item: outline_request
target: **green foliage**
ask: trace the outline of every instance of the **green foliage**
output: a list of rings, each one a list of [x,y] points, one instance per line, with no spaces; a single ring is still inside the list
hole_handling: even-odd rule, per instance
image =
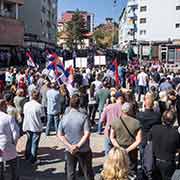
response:
[[[113,47],[111,46],[118,43],[118,31],[119,30],[115,29],[114,32],[110,31],[104,31],[103,28],[101,28],[97,29],[94,33],[94,38],[96,42],[96,45],[101,48],[108,48]]]
[[[76,10],[76,11],[73,16],[71,22],[70,20],[67,24],[66,32],[68,36],[67,45],[69,48],[73,48],[74,45],[76,49],[78,44],[80,44],[81,45],[84,38],[83,34],[87,32],[85,22],[79,10]]]

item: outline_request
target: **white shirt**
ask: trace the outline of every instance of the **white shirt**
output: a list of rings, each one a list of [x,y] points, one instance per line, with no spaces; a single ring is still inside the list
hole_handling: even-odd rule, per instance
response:
[[[101,89],[103,85],[101,81],[97,80],[95,81],[94,81],[91,83],[95,85],[95,92],[96,92]]]
[[[12,75],[8,72],[6,72],[5,75],[5,81],[7,82],[11,82],[12,78]]]
[[[5,113],[1,111],[0,112],[0,148],[2,152],[2,156],[0,156],[0,161],[8,161],[16,158],[17,155],[16,150],[16,144],[19,137],[19,129],[16,123],[15,119],[11,118],[11,116],[10,116]]]
[[[139,73],[137,77],[138,81],[138,85],[141,86],[147,86],[147,81],[148,75],[144,72],[140,72],[142,73]]]
[[[44,113],[43,108],[41,104],[34,100],[32,100],[28,102],[24,105],[24,114],[23,131],[27,132],[25,131],[37,132],[41,132],[43,128],[43,123],[42,125],[41,117],[45,116],[44,115]]]

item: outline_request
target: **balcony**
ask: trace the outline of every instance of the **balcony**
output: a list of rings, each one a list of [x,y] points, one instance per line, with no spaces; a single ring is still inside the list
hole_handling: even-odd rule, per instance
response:
[[[137,0],[128,0],[128,2],[127,6],[132,7],[137,7],[138,5],[138,4]]]
[[[16,4],[16,3],[20,5],[23,5],[24,4],[24,0],[4,0],[5,4],[7,1],[7,3],[11,3]]]
[[[23,45],[24,37],[24,27],[23,23],[15,19],[13,19],[6,17],[0,17],[0,22],[1,26],[0,27],[0,45],[17,46],[21,46]]]

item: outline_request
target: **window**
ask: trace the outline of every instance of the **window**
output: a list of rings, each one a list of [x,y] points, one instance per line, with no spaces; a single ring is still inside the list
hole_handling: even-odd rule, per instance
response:
[[[147,6],[141,6],[140,8],[140,12],[146,12],[147,10]]]
[[[140,24],[142,24],[146,23],[146,18],[140,18]]]
[[[176,26],[176,28],[180,28],[180,23],[177,23]]]
[[[180,5],[178,6],[176,6],[176,10],[180,10]]]
[[[140,35],[146,35],[146,30],[140,30]]]

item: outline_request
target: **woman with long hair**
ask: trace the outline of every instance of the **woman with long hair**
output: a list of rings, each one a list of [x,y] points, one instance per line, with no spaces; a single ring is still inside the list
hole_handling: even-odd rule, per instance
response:
[[[103,170],[101,174],[102,180],[128,180],[128,157],[126,151],[122,148],[115,147],[111,149],[104,164]]]
[[[65,114],[64,113],[66,109],[69,105],[70,101],[70,97],[69,93],[65,84],[64,84],[60,86],[60,90],[61,100],[61,114]]]

